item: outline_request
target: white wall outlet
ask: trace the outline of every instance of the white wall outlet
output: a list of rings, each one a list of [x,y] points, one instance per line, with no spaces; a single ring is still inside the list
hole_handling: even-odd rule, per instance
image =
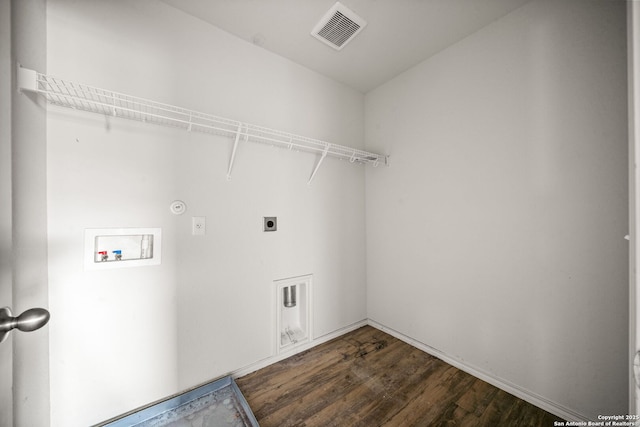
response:
[[[192,235],[205,235],[206,233],[206,217],[201,216],[203,217],[192,217]]]

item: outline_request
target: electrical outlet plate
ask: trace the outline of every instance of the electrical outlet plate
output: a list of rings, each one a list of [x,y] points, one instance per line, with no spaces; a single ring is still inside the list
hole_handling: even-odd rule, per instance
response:
[[[195,235],[205,235],[206,233],[206,217],[202,216],[198,216],[200,217],[192,217],[192,234]]]

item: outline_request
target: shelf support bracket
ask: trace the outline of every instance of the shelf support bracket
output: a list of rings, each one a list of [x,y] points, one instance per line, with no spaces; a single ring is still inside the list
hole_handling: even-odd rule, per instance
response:
[[[26,91],[33,92],[37,92],[38,88],[38,83],[37,72],[33,70],[18,65],[17,72],[17,85],[20,92]]]
[[[112,115],[115,117],[117,117],[116,104],[116,98],[114,93],[111,93],[112,107]]]
[[[235,159],[236,152],[240,138],[243,124],[241,122],[238,126],[238,130],[237,130],[231,155],[227,173],[227,180],[231,180],[231,174]]]
[[[321,156],[316,165],[308,181],[308,185],[312,185],[311,184],[320,166],[326,157],[328,152],[331,145],[331,144],[327,143],[323,151]]]

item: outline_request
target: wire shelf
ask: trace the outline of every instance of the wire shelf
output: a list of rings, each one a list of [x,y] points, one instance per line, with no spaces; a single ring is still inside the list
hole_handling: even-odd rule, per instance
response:
[[[212,115],[175,106],[65,80],[39,73],[22,67],[19,74],[19,89],[41,93],[50,104],[105,115],[138,121],[158,125],[184,129],[188,131],[221,135],[235,138],[234,150],[229,168],[229,178],[237,145],[240,140],[268,144],[278,147],[322,154],[310,179],[310,182],[325,156],[329,156],[375,166],[382,164],[388,165],[388,156],[378,154],[269,128]]]

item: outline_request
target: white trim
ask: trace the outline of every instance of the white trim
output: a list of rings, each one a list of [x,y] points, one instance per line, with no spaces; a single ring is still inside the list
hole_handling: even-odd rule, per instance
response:
[[[365,319],[324,335],[302,345],[296,347],[290,351],[285,352],[263,359],[241,368],[233,371],[229,374],[234,378],[238,378],[278,362],[299,353],[336,338],[364,326],[368,325],[368,320]]]
[[[474,366],[468,364],[443,352],[405,335],[391,328],[385,326],[371,319],[368,319],[368,324],[373,327],[389,334],[412,346],[444,361],[449,364],[463,371],[519,398],[540,408],[557,416],[569,421],[589,421],[589,418],[563,406],[549,400],[537,394],[501,378],[497,377]]]
[[[629,414],[640,414],[640,397],[636,383],[636,375],[634,367],[635,354],[640,348],[640,329],[638,325],[638,311],[640,293],[636,270],[640,262],[640,249],[637,228],[640,221],[640,211],[637,206],[640,199],[640,176],[637,166],[639,162],[640,152],[638,145],[640,126],[640,80],[637,76],[640,65],[640,8],[636,1],[628,1],[627,6],[627,64],[628,86],[628,122],[629,144],[629,273],[629,355],[628,359],[629,373]]]

